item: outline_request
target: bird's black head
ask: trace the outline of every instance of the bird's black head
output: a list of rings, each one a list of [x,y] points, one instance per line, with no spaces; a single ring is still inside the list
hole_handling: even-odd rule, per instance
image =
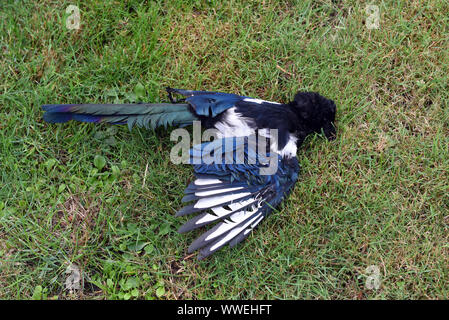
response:
[[[298,92],[295,96],[293,101],[289,103],[290,106],[295,113],[298,119],[297,130],[298,136],[304,138],[309,134],[314,133],[322,133],[330,140],[334,139],[336,135],[336,130],[334,124],[336,112],[336,106],[334,102],[314,92]]]

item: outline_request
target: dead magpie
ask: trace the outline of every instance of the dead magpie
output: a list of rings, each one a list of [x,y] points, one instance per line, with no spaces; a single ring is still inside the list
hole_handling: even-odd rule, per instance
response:
[[[149,128],[172,125],[182,127],[200,120],[202,127],[217,129],[217,138],[213,141],[193,146],[189,154],[189,163],[193,165],[196,178],[185,190],[185,196],[182,201],[193,203],[177,211],[177,216],[198,214],[178,229],[181,233],[212,224],[216,224],[192,243],[187,251],[200,250],[199,259],[207,257],[228,243],[232,247],[247,237],[254,228],[277,207],[290,192],[297,180],[300,169],[296,155],[298,146],[302,144],[307,135],[314,133],[323,133],[329,140],[336,136],[335,124],[336,106],[334,102],[314,92],[298,92],[292,101],[285,104],[257,99],[235,94],[207,91],[196,91],[167,88],[170,103],[110,104],[55,104],[43,105],[44,120],[51,123],[61,123],[73,120],[84,122],[119,124],[127,124],[130,129],[134,126]],[[267,153],[255,148],[254,136],[268,137]],[[268,167],[268,157],[274,158],[276,163],[276,171],[269,174],[261,174],[261,170]],[[204,153],[213,154],[214,161],[204,161]],[[178,94],[184,97],[181,101],[176,101],[172,94]],[[276,139],[270,134],[276,130]],[[242,161],[237,161],[238,153]]]

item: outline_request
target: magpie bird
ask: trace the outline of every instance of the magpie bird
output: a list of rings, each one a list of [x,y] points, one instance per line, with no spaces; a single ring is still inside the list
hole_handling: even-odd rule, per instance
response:
[[[179,228],[181,234],[210,224],[216,224],[195,240],[188,249],[189,254],[199,249],[198,259],[205,258],[227,244],[232,247],[244,240],[257,225],[273,211],[291,191],[298,178],[300,167],[296,156],[297,150],[308,134],[323,133],[329,140],[336,136],[335,124],[336,106],[334,102],[314,92],[298,92],[290,103],[283,104],[229,93],[206,91],[197,91],[167,88],[169,103],[109,104],[51,104],[42,106],[44,112],[43,119],[50,123],[61,123],[73,120],[84,122],[119,124],[127,124],[130,129],[134,126],[149,128],[172,125],[182,127],[200,120],[203,127],[217,129],[217,139],[194,146],[190,151],[189,163],[194,166],[195,180],[185,188],[185,196],[182,201],[192,203],[177,211],[176,216],[198,214]],[[269,129],[277,129],[277,141],[270,141],[265,154],[251,147],[255,142],[249,138],[257,134],[270,138]],[[274,156],[277,163],[277,171],[268,175],[261,174],[261,169],[267,166],[267,156]],[[203,161],[201,155],[206,149],[219,156],[218,164]],[[235,161],[239,149],[244,158],[242,162]],[[183,99],[175,100],[173,94],[181,95]],[[228,161],[230,152],[232,161]]]

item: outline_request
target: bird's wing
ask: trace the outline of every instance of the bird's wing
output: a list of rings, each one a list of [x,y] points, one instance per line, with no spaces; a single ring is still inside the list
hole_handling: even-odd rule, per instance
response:
[[[186,90],[180,89],[166,88],[171,98],[171,93],[179,94],[185,96],[185,101],[190,104],[198,116],[214,117],[228,109],[234,106],[238,102],[243,100],[249,98],[249,97],[242,96],[235,94],[219,92]]]
[[[197,213],[195,217],[185,223],[178,231],[184,233],[206,225],[216,224],[193,242],[189,248],[189,252],[200,250],[199,259],[207,257],[228,243],[232,247],[244,240],[255,227],[281,202],[290,191],[297,179],[299,171],[299,166],[296,158],[283,158],[276,154],[270,159],[270,154],[257,153],[256,138],[250,137],[230,137],[216,140],[196,146],[191,150],[190,163],[194,165],[196,179],[185,190],[185,196],[182,202],[194,202],[177,212],[177,217]],[[269,173],[270,164],[275,170]]]

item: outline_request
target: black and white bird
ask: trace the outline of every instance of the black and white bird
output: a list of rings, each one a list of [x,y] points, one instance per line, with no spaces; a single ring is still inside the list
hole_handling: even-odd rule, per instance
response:
[[[187,126],[198,120],[204,128],[216,128],[218,137],[212,141],[193,146],[190,153],[189,162],[194,165],[195,179],[185,190],[185,196],[182,201],[192,203],[177,211],[176,216],[197,214],[178,229],[182,233],[208,225],[215,225],[190,244],[188,251],[200,250],[199,259],[206,257],[228,244],[232,247],[246,238],[254,228],[272,212],[290,192],[297,180],[300,169],[296,155],[297,149],[308,135],[314,133],[323,133],[329,139],[333,139],[336,134],[334,124],[336,112],[335,102],[313,92],[298,92],[292,101],[285,104],[222,92],[196,91],[167,88],[170,103],[110,104],[53,104],[41,106],[45,112],[43,116],[44,120],[51,123],[60,123],[72,120],[87,122],[118,124],[127,124],[130,129],[135,126],[155,129],[159,126]],[[253,135],[268,137],[267,152],[262,152],[254,147]],[[277,170],[269,174],[261,174],[261,169],[269,167],[268,157],[275,158]],[[203,161],[202,155],[206,149],[214,154],[215,159],[222,159],[218,162]],[[185,97],[180,101],[174,101],[173,93]],[[269,136],[273,129],[277,130],[277,140]],[[244,157],[243,161],[235,161],[238,151]]]

